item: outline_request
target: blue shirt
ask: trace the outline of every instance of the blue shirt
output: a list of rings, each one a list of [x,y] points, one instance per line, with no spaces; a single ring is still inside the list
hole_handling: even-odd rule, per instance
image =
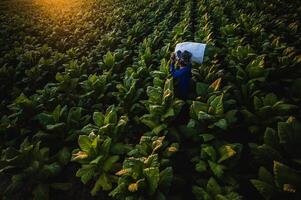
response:
[[[178,79],[178,84],[177,89],[179,93],[179,97],[182,99],[187,99],[188,97],[190,85],[191,79],[191,70],[192,66],[190,63],[188,66],[178,69],[180,70],[175,70],[175,68],[174,63],[171,63],[170,66],[170,72],[173,77],[177,79]]]

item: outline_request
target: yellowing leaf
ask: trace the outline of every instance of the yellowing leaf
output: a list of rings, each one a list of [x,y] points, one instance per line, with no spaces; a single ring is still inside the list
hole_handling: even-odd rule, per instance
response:
[[[169,147],[168,150],[170,152],[176,152],[177,150],[177,148],[175,147]]]
[[[129,172],[129,169],[121,169],[121,170],[115,173],[115,175],[116,175],[120,176]]]
[[[138,190],[138,184],[136,183],[132,183],[128,186],[128,190],[131,192],[134,192]]]
[[[87,153],[83,151],[80,151],[74,154],[73,155],[73,160],[78,159],[84,159],[88,157],[88,154]]]
[[[221,78],[219,78],[213,82],[209,87],[213,89],[215,91],[219,89],[220,87],[221,82]]]
[[[293,185],[289,184],[284,184],[283,187],[283,191],[294,193],[296,192],[296,189]]]

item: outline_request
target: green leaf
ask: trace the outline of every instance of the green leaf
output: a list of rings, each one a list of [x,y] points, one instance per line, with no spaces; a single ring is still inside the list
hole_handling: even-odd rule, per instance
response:
[[[261,167],[259,168],[259,172],[258,174],[259,180],[263,181],[271,185],[274,185],[275,184],[274,181],[273,175],[267,170],[263,167]]]
[[[216,137],[214,135],[210,134],[201,134],[200,137],[202,137],[202,138],[205,143],[210,141],[214,139]]]
[[[288,144],[290,140],[290,139],[289,135],[292,130],[291,129],[289,124],[285,122],[279,122],[278,125],[278,132],[279,140],[280,144]]]
[[[109,193],[109,196],[113,197],[117,197],[119,195],[124,194],[127,190],[127,185],[123,182],[121,182],[116,188]]]
[[[167,125],[166,124],[162,124],[158,126],[157,126],[152,130],[154,134],[155,133],[157,135],[162,131],[167,128]]]
[[[115,124],[117,123],[117,112],[115,106],[112,106],[107,109],[104,121],[104,124],[112,123]]]
[[[92,167],[92,166],[87,165],[85,166],[84,166],[77,171],[76,173],[76,177],[80,177],[82,182],[85,184],[90,180],[91,180],[91,177],[92,179],[95,173],[93,168]]]
[[[198,117],[198,114],[200,111],[207,112],[208,108],[208,105],[202,102],[197,101],[193,101],[191,106],[190,111],[192,115],[190,116],[193,117],[195,119],[199,118]]]
[[[264,77],[265,77],[264,60],[264,56],[259,56],[259,57],[248,64],[246,68],[246,71],[251,79],[255,78]]]
[[[110,150],[112,139],[108,137],[108,138],[105,139],[102,145],[103,150],[104,154],[108,154]]]
[[[213,200],[209,193],[208,193],[202,188],[197,186],[193,186],[192,189],[192,191],[195,196],[197,200]]]
[[[44,113],[41,113],[37,115],[36,114],[35,119],[39,120],[40,124],[41,124],[45,127],[50,124],[54,124],[55,122],[52,115]]]
[[[196,171],[201,173],[206,171],[207,170],[207,166],[206,162],[205,162],[201,160],[195,165],[195,167]]]
[[[44,184],[40,184],[36,186],[33,191],[33,199],[36,200],[48,200],[49,198],[49,189],[48,185]]]
[[[157,167],[149,167],[151,168],[147,168],[143,170],[143,172],[147,180],[149,188],[148,187],[148,191],[150,195],[154,194],[158,186],[159,181],[160,177],[159,172],[159,168]]]
[[[62,165],[66,165],[70,160],[71,156],[71,154],[68,149],[69,148],[65,147],[59,151],[58,156],[58,160]]]
[[[210,167],[210,168],[215,175],[219,178],[221,178],[224,172],[224,168],[226,168],[222,165],[220,165],[209,160],[208,162]]]
[[[88,136],[86,135],[80,135],[78,139],[78,143],[80,148],[81,148],[82,151],[89,153],[89,152],[92,147],[91,142],[92,144],[92,142]]]
[[[164,90],[163,88],[164,92],[165,94],[165,91],[173,91],[174,90],[173,85],[173,79],[171,78],[167,79],[166,80],[164,86]]]
[[[155,120],[152,119],[152,115],[148,114],[143,115],[140,119],[141,121],[141,122],[150,128],[153,129],[158,125]]]
[[[258,180],[254,179],[249,180],[251,181],[251,182],[254,186],[266,200],[270,200],[277,191],[275,191],[275,188],[268,183]]]
[[[214,123],[215,126],[221,128],[219,129],[227,130],[228,124],[227,126],[227,121],[225,119],[221,119]]]
[[[262,101],[259,99],[261,98],[259,98],[256,96],[255,95],[253,102],[255,110],[259,110],[263,105]]]
[[[209,104],[215,109],[215,113],[216,115],[220,115],[224,114],[223,99],[223,94],[219,96],[218,96],[214,99],[212,103]]]
[[[48,165],[44,165],[43,170],[46,174],[46,175],[51,177],[54,176],[58,175],[61,170],[61,168],[59,164],[55,162],[53,163],[52,163]]]
[[[125,144],[121,143],[114,143],[111,149],[111,151],[113,154],[117,154],[121,155],[122,154],[126,154],[131,148],[131,147]]]
[[[161,120],[164,120],[168,118],[173,117],[175,116],[175,112],[173,108],[172,107],[168,109],[164,115],[162,115]]]
[[[163,93],[162,88],[158,87],[154,87],[148,86],[147,89],[147,94],[149,98],[149,100],[153,103],[157,104],[161,104],[162,100]]]
[[[100,112],[94,112],[93,115],[93,120],[95,124],[99,127],[103,126],[104,120],[104,115]]]
[[[106,172],[110,171],[110,168],[111,170],[113,164],[119,160],[119,156],[117,155],[113,155],[115,156],[110,156],[105,162],[103,166],[103,170]]]
[[[104,64],[108,67],[113,67],[115,64],[115,55],[112,54],[112,52],[108,51],[104,57],[103,60]]]
[[[299,172],[289,167],[288,166],[276,161],[274,161],[274,165],[273,169],[275,178],[276,185],[282,189],[285,184],[289,184],[293,186],[296,186],[301,185],[301,177]]]
[[[53,118],[55,122],[58,122],[60,118],[61,105],[57,105],[52,114]]]
[[[96,195],[98,191],[102,188],[104,190],[111,190],[112,186],[112,184],[108,177],[104,172],[98,179],[95,184],[92,190],[91,191],[91,195],[94,196]]]
[[[104,157],[105,156],[102,155],[98,156],[90,162],[90,164],[94,164],[97,165],[101,162],[102,162]]]
[[[196,85],[196,94],[199,96],[205,97],[207,94],[208,89],[209,85],[201,82],[197,82]]]
[[[46,129],[52,131],[58,131],[63,130],[66,124],[63,122],[62,123],[50,124],[46,126]]]
[[[213,195],[214,196],[218,195],[216,194],[220,194],[222,193],[222,189],[221,188],[213,177],[210,177],[209,181],[208,179],[207,187],[207,191]]]
[[[162,172],[161,170],[159,177],[160,175],[159,184],[158,182],[160,189],[161,187],[162,191],[166,191],[170,188],[173,178],[173,171],[172,167],[169,167],[165,168]]]
[[[203,145],[202,149],[202,153],[208,155],[212,161],[216,161],[217,157],[216,159],[216,153],[215,149],[211,146],[207,145]],[[207,158],[204,156],[202,156],[202,158]]]
[[[276,131],[274,129],[267,127],[264,134],[264,143],[274,148],[278,148],[279,146],[279,141]]]

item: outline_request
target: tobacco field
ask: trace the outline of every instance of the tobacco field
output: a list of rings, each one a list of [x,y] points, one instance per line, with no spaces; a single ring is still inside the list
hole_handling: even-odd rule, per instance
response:
[[[301,1],[291,0],[117,0],[0,0],[0,200],[58,200],[62,199],[87,200],[256,200],[301,200]],[[192,71],[193,88],[189,99],[184,101],[175,97],[174,80],[169,72],[170,56],[176,44],[185,41],[205,43],[213,47],[213,54],[206,56],[203,64],[193,64]],[[189,112],[182,113],[181,108],[186,105]]]

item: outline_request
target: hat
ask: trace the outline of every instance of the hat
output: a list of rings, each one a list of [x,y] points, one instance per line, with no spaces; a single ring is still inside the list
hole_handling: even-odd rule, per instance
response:
[[[186,64],[189,64],[191,59],[192,55],[189,51],[186,51],[186,50],[182,52],[179,50],[176,52],[176,55],[179,61],[180,61]]]

